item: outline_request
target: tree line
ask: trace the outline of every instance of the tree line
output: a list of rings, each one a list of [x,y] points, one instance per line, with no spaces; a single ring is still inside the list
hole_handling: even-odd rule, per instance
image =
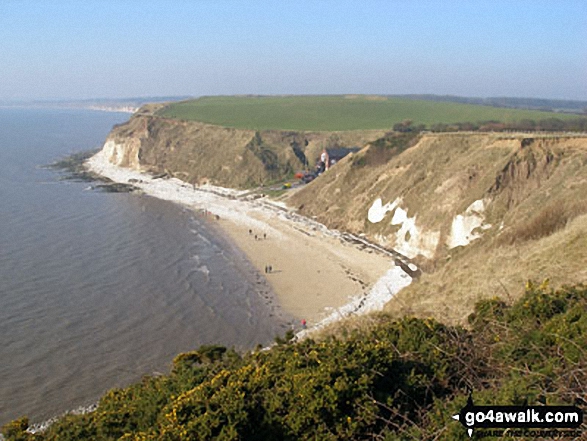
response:
[[[539,120],[523,119],[518,121],[506,122],[493,120],[474,122],[446,123],[438,123],[427,126],[424,124],[415,124],[410,120],[405,120],[392,126],[394,131],[403,133],[428,131],[437,132],[480,131],[506,132],[507,131],[529,131],[533,132],[537,131],[550,132],[587,132],[587,118],[579,118],[564,120],[556,118],[549,118]]]

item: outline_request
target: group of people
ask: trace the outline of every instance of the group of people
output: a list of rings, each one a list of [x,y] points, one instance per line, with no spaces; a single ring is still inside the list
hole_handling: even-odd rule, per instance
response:
[[[266,265],[265,268],[265,273],[268,274],[272,272],[272,266],[270,265]]]
[[[255,240],[261,240],[260,235],[255,234],[254,236]],[[251,229],[249,229],[249,235],[253,235],[253,230]],[[267,234],[265,233],[263,233],[263,239],[265,239],[267,238]]]
[[[205,217],[212,216],[217,220],[220,220],[220,216],[216,214],[217,215],[214,215],[206,209],[204,209],[203,212]]]

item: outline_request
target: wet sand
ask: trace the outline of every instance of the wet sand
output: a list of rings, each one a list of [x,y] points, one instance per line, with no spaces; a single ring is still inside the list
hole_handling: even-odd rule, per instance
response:
[[[284,221],[276,217],[256,215],[272,231],[264,238],[265,229],[251,229],[229,220],[220,220],[219,224],[246,254],[259,271],[263,273],[276,294],[282,307],[300,320],[305,319],[309,325],[317,323],[331,311],[349,302],[350,297],[367,294],[368,290],[391,266],[389,258],[378,254],[362,251],[350,244],[346,244],[334,237],[330,237],[307,226]],[[265,273],[265,266],[272,266],[271,272]],[[275,231],[280,232],[279,236],[275,236]]]
[[[411,278],[393,263],[393,258],[383,253],[346,241],[341,234],[267,199],[248,196],[246,192],[227,189],[210,185],[195,187],[175,178],[157,178],[135,170],[119,167],[108,161],[107,153],[103,150],[86,163],[89,169],[116,182],[131,183],[149,195],[183,204],[212,219],[222,228],[245,253],[260,273],[265,276],[276,295],[281,307],[298,320],[306,320],[309,327],[329,323],[349,314],[366,312],[381,308],[397,291],[411,282]],[[265,274],[265,266],[272,266],[272,271]],[[273,301],[268,295],[266,302]]]

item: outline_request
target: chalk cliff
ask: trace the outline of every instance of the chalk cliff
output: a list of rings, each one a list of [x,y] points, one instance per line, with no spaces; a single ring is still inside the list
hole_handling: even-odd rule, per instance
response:
[[[208,183],[235,188],[247,188],[267,184],[292,175],[307,165],[312,166],[322,148],[334,145],[363,145],[382,136],[384,131],[320,132],[258,131],[216,126],[194,121],[185,121],[163,118],[155,115],[157,105],[150,105],[142,108],[125,123],[114,127],[102,148],[111,162],[118,165],[158,173],[166,173],[190,183]]]
[[[256,131],[215,126],[198,122],[167,119],[155,115],[156,106],[144,106],[128,122],[113,128],[102,150],[111,162],[118,165],[173,176],[190,183],[208,183],[235,188],[249,188],[278,181],[307,166],[312,166],[322,148],[330,146],[361,146],[362,150],[345,158],[313,182],[287,196],[285,201],[304,215],[315,218],[329,227],[363,236],[373,242],[403,254],[423,271],[420,280],[400,292],[388,307],[399,312],[438,316],[450,320],[462,321],[479,296],[510,294],[528,279],[550,277],[555,285],[587,281],[587,136],[579,134],[451,133],[398,134],[379,131],[327,132]]]
[[[401,292],[396,307],[408,312],[464,318],[447,311],[445,305],[461,302],[472,304],[477,295],[504,295],[529,278],[549,277],[557,284],[586,281],[587,275],[587,135],[468,133],[436,134],[429,133],[404,139],[403,144],[397,142],[397,135],[391,135],[371,144],[356,154],[343,160],[319,178],[289,198],[288,203],[307,216],[312,216],[331,227],[361,235],[381,245],[395,250],[414,260],[425,271],[420,280]]]

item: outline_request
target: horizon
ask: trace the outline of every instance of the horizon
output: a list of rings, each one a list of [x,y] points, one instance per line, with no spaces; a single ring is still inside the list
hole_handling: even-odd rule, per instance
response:
[[[448,1],[290,2],[275,4],[267,0],[244,3],[230,0],[170,3],[164,5],[149,1],[116,2],[95,0],[78,4],[70,0],[43,2],[28,0],[1,3],[0,55],[0,101],[69,101],[170,97],[240,95],[428,95],[476,98],[528,98],[558,100],[587,101],[587,45],[576,44],[587,39],[587,3],[580,1],[549,2],[524,0],[517,2],[476,0],[468,2],[456,0]]]
[[[479,100],[505,99],[526,100],[537,100],[571,102],[586,104],[587,100],[581,100],[553,98],[546,98],[539,96],[532,97],[528,96],[474,96],[426,94],[355,94],[351,93],[329,94],[318,94],[230,94],[202,95],[148,96],[134,96],[106,97],[72,98],[69,97],[59,98],[19,100],[4,100],[0,99],[0,105],[5,104],[47,104],[95,102],[130,103],[134,101],[138,101],[146,103],[185,101],[196,100],[201,98],[216,97],[257,97],[261,98],[282,97],[295,97],[344,96],[371,97],[397,98],[420,99],[426,101],[428,97]]]

